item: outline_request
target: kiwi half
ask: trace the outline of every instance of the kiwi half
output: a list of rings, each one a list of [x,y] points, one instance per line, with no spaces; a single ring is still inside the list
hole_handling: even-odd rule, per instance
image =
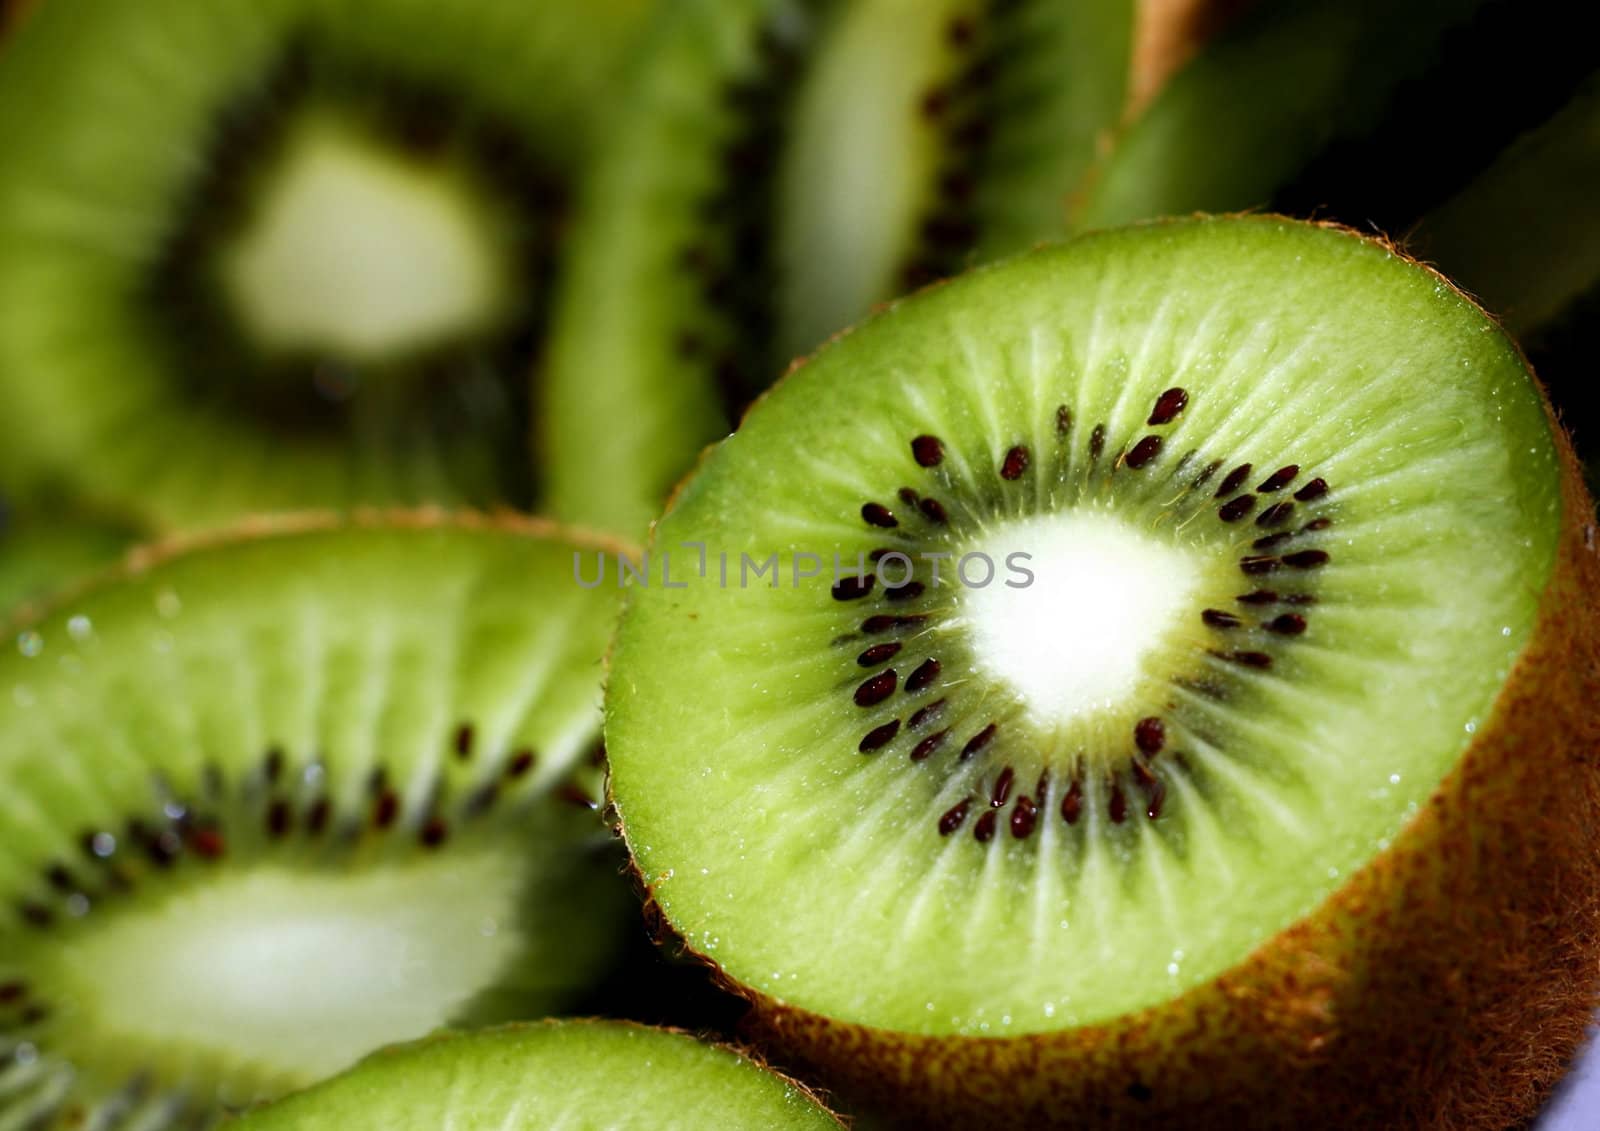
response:
[[[283,521],[181,551],[136,554],[127,569],[7,633],[0,673],[0,1127],[203,1127],[222,1109],[277,1095],[341,1070],[374,1048],[452,1024],[511,1019],[558,1008],[603,975],[630,901],[613,844],[596,815],[599,664],[619,592],[574,585],[572,556],[613,550],[533,522],[411,515]]]
[[[1033,0],[687,0],[662,11],[626,102],[581,202],[553,325],[544,431],[555,514],[641,531],[688,462],[682,444],[662,444],[616,405],[631,405],[642,387],[673,396],[696,444],[715,435],[718,398],[737,408],[766,386],[788,360],[905,288],[959,269],[971,255],[1012,250],[1065,230],[1068,195],[1121,111],[1128,81],[1134,6],[1130,0],[1062,4]],[[649,475],[619,480],[609,469],[644,466]]]
[[[762,1131],[839,1128],[840,1124],[802,1087],[767,1070],[736,1050],[703,1043],[686,1034],[619,1022],[578,1020],[514,1026],[467,1035],[451,1034],[378,1053],[344,1075],[243,1118],[239,1131],[430,1131],[442,1127],[470,1131],[531,1131],[558,1128],[568,1131],[665,1131],[709,1128]]]
[[[179,528],[209,524],[244,512],[366,503],[533,503],[542,484],[530,443],[530,373],[541,344],[555,248],[575,177],[609,115],[617,73],[648,0],[578,2],[355,0],[73,0],[43,5],[0,58],[0,398],[0,474],[25,489],[41,478],[62,478],[83,495]],[[650,418],[647,390],[632,398],[635,417]]]
[[[770,393],[682,487],[653,534],[650,583],[631,592],[614,648],[606,708],[612,796],[637,867],[665,923],[755,1003],[755,1025],[785,1058],[815,1064],[837,1085],[888,1099],[918,1125],[1321,1126],[1332,1109],[1347,1126],[1503,1127],[1531,1110],[1579,1041],[1595,1000],[1597,820],[1600,571],[1594,513],[1567,445],[1517,349],[1471,301],[1383,244],[1336,229],[1266,217],[1178,221],[1104,233],[978,271],[905,301],[821,350]]]

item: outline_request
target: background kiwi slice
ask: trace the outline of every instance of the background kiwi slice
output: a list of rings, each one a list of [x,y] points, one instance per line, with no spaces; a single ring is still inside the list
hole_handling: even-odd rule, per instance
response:
[[[932,1124],[1178,1120],[1183,1127],[1319,1123],[1334,1098],[1352,1125],[1504,1126],[1527,1113],[1559,1073],[1589,1018],[1598,925],[1590,891],[1596,868],[1596,522],[1567,445],[1514,345],[1448,284],[1376,242],[1286,219],[1178,221],[1105,233],[980,271],[904,302],[823,349],[770,393],[686,483],[653,534],[652,584],[632,592],[614,649],[606,712],[612,795],[637,866],[666,923],[757,1003],[757,1023],[777,1047]]]
[[[384,1043],[421,1036],[441,1025],[534,1016],[570,1000],[604,972],[629,901],[613,845],[595,814],[598,669],[619,591],[575,586],[572,555],[612,550],[535,523],[408,515],[341,525],[319,519],[274,524],[183,552],[136,555],[125,573],[66,601],[44,618],[12,627],[0,663],[0,972],[0,1125],[200,1127],[217,1111],[317,1081]]]
[[[445,1126],[462,1131],[562,1128],[577,1131],[725,1128],[770,1131],[841,1126],[804,1087],[767,1070],[736,1050],[700,1042],[687,1034],[623,1023],[579,1020],[514,1026],[467,1035],[451,1034],[376,1054],[347,1074],[244,1118],[240,1131],[320,1131],[423,1131]]]
[[[1128,81],[1134,6],[1126,0],[1063,4],[1016,0],[861,0],[855,4],[797,0],[690,0],[663,11],[580,209],[553,328],[545,432],[554,512],[632,531],[642,529],[687,461],[681,446],[661,444],[617,408],[643,387],[674,396],[696,442],[712,438],[718,394],[735,412],[778,374],[789,359],[902,290],[959,269],[975,251],[1010,250],[1066,230],[1066,197],[1121,111]],[[617,465],[646,466],[648,490],[606,473]]]
[[[527,385],[542,336],[552,257],[574,176],[608,115],[617,71],[648,0],[537,3],[477,0],[443,6],[418,0],[159,0],[134,6],[110,0],[45,4],[0,57],[0,357],[0,472],[26,489],[37,477],[61,476],[83,492],[181,527],[226,518],[244,510],[397,501],[530,503],[538,494]]]

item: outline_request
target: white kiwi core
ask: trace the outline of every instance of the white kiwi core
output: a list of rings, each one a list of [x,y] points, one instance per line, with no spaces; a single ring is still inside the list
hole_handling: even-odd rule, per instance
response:
[[[92,1014],[76,1031],[125,1046],[150,1043],[168,1052],[178,1049],[292,1084],[304,1083],[345,1067],[376,1047],[424,1035],[450,1021],[483,986],[492,984],[519,952],[515,922],[517,870],[490,853],[469,853],[464,857],[443,855],[409,866],[338,875],[266,869],[233,875],[174,894],[155,908],[132,911],[96,931],[66,942],[55,954],[59,968],[48,981],[66,983],[70,999]]]
[[[508,267],[498,245],[494,207],[479,188],[444,162],[426,162],[387,151],[334,122],[315,120],[302,124],[263,189],[254,217],[220,263],[223,286],[241,322],[265,350],[326,353],[350,362],[377,363],[485,331],[502,320],[508,301]]]
[[[1198,552],[1142,532],[1115,515],[1095,510],[1075,510],[1026,519],[994,528],[972,552],[1012,568],[998,569],[990,585],[961,588],[962,617],[973,638],[975,661],[986,674],[1013,690],[1037,725],[1054,730],[1100,713],[1117,712],[1136,695],[1154,657],[1192,613],[1204,569]]]

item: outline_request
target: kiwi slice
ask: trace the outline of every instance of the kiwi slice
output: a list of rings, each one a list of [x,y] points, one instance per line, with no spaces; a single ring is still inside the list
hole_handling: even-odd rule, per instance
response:
[[[607,548],[531,522],[415,515],[280,522],[181,551],[135,554],[126,570],[8,632],[0,668],[0,1052],[0,1126],[201,1127],[218,1111],[314,1082],[386,1043],[419,1037],[443,1024],[510,1019],[559,1007],[603,974],[630,900],[610,838],[595,814],[599,665],[619,590],[574,585],[573,556]]]
[[[1261,3],[1245,14],[1170,80],[1091,172],[1074,217],[1077,226],[1091,228],[1202,210],[1219,211],[1266,206],[1308,166],[1339,143],[1377,130],[1407,84],[1417,82],[1439,61],[1442,41],[1489,4],[1489,0],[1426,0],[1397,7],[1374,0],[1313,0],[1307,3]],[[1308,193],[1326,192],[1326,177],[1308,183]],[[1327,196],[1314,196],[1309,207],[1326,209]]]
[[[376,1054],[346,1074],[250,1115],[237,1124],[241,1131],[411,1131],[430,1131],[434,1128],[591,1131],[723,1128],[779,1131],[841,1127],[804,1087],[775,1074],[734,1049],[704,1043],[687,1034],[621,1022],[574,1020],[512,1026],[465,1035],[449,1034]]]
[[[1066,230],[1066,198],[1121,111],[1128,81],[1134,6],[1130,0],[1062,4],[1033,0],[688,0],[667,9],[653,30],[628,100],[582,200],[553,325],[544,431],[555,514],[641,531],[687,462],[681,445],[663,445],[615,405],[633,403],[637,389],[672,390],[696,442],[712,438],[718,397],[736,409],[767,385],[789,359],[909,286],[955,271],[972,255],[1014,249]],[[648,466],[650,476],[618,481],[608,468]]]
[[[775,388],[681,488],[653,534],[650,583],[631,592],[614,648],[606,711],[612,795],[639,871],[666,924],[756,1003],[756,1023],[779,1050],[932,1125],[1059,1125],[1146,1119],[1184,1127],[1321,1125],[1332,1103],[1350,1126],[1504,1126],[1538,1100],[1581,1037],[1594,999],[1600,824],[1596,524],[1569,448],[1515,347],[1471,301],[1383,244],[1331,228],[1267,217],[1178,221],[1107,232],[980,270],[903,302],[825,347]]]
[[[648,0],[463,1],[351,0],[74,0],[43,5],[0,58],[0,364],[0,473],[25,488],[41,477],[62,477],[83,494],[179,527],[206,525],[246,511],[396,502],[532,503],[541,486],[530,444],[529,377],[543,334],[554,251],[575,175],[609,114],[616,75]],[[648,418],[648,395],[637,396],[632,411]]]

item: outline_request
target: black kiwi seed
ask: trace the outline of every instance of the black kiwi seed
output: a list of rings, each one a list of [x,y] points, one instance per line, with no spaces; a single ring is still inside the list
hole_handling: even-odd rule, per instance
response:
[[[1081,815],[1082,809],[1082,787],[1078,781],[1074,780],[1063,796],[1060,808],[1061,815],[1068,824],[1075,824]]]
[[[937,500],[930,498],[923,498],[918,505],[918,509],[928,520],[937,524],[944,525],[948,523],[948,516],[943,506]]]
[[[867,502],[861,508],[862,518],[870,525],[881,528],[893,528],[899,526],[898,521],[892,512],[881,504],[874,502]]]
[[[1003,807],[1009,797],[1014,781],[1014,772],[1011,766],[1006,766],[996,780],[991,793],[991,805],[996,808]]]
[[[1175,387],[1168,389],[1158,397],[1147,421],[1148,426],[1159,426],[1168,424],[1180,414],[1188,404],[1189,398],[1187,391],[1182,388]]]
[[[465,761],[471,758],[473,752],[474,736],[474,727],[469,723],[461,723],[453,735],[453,749],[458,759]]]
[[[1128,453],[1125,459],[1126,464],[1131,468],[1138,469],[1143,467],[1156,457],[1162,447],[1162,441],[1159,436],[1149,435],[1138,441]]]
[[[1218,509],[1218,517],[1225,523],[1237,522],[1250,514],[1256,504],[1256,496],[1250,494],[1237,496]]]
[[[1201,616],[1202,621],[1209,627],[1226,629],[1238,627],[1242,622],[1239,617],[1225,611],[1209,608],[1202,611]]]
[[[1036,826],[1038,807],[1031,797],[1025,795],[1018,798],[1010,819],[1010,829],[1014,839],[1026,839],[1032,832]]]
[[[892,668],[869,678],[859,685],[854,694],[854,700],[857,705],[864,708],[874,706],[888,698],[897,689],[898,673]]]
[[[929,757],[942,745],[949,733],[948,728],[928,736],[920,741],[913,749],[910,756],[912,761],[922,761]]]
[[[935,658],[929,658],[916,668],[906,682],[905,689],[908,693],[918,693],[928,688],[940,675],[942,664]]]
[[[1165,726],[1161,719],[1154,717],[1145,717],[1136,724],[1134,731],[1135,744],[1140,751],[1148,755],[1159,754],[1165,743]]]
[[[1327,482],[1320,477],[1312,480],[1295,492],[1295,498],[1301,501],[1311,501],[1326,495],[1329,489]]]
[[[1118,824],[1125,822],[1128,813],[1126,796],[1120,784],[1112,784],[1108,804],[1108,813],[1112,822]]]
[[[1000,476],[1007,481],[1014,481],[1020,478],[1028,468],[1030,461],[1030,452],[1026,446],[1018,445],[1009,449],[1005,456],[1000,469]]]
[[[1095,426],[1091,434],[1089,446],[1089,453],[1092,459],[1098,459],[1103,452],[1105,441],[1105,426],[1101,424]]]
[[[949,836],[959,828],[964,821],[970,808],[970,800],[963,800],[952,807],[942,815],[938,823],[938,829],[941,836]]]
[[[885,662],[899,652],[903,646],[898,642],[888,642],[870,646],[857,657],[857,664],[862,667],[873,667]]]
[[[992,741],[998,729],[997,724],[991,723],[971,738],[964,746],[961,753],[962,760],[970,759]]]
[[[981,843],[985,843],[992,839],[996,828],[998,815],[995,809],[991,808],[982,812],[974,826],[974,838]]]
[[[917,729],[942,713],[947,701],[943,699],[939,699],[919,709],[911,716],[908,725],[911,729]]]
[[[1067,406],[1061,405],[1056,409],[1055,418],[1055,423],[1057,434],[1063,437],[1070,433],[1072,422],[1072,415]]]
[[[1299,466],[1290,464],[1277,470],[1257,487],[1257,491],[1269,493],[1280,490],[1292,483],[1299,473]]]
[[[849,601],[859,599],[870,593],[876,581],[875,575],[869,574],[842,578],[831,587],[831,594],[834,600]]]
[[[1257,525],[1266,528],[1270,528],[1283,525],[1288,521],[1294,511],[1295,503],[1286,501],[1274,504],[1263,511],[1258,515],[1256,521]]]
[[[899,719],[895,719],[875,728],[862,738],[858,746],[859,752],[866,753],[875,751],[887,744],[898,734],[901,724]]]
[[[1236,467],[1226,475],[1215,493],[1214,498],[1220,498],[1232,494],[1240,488],[1249,476],[1252,470],[1252,464],[1246,463]]]
[[[1264,626],[1270,631],[1283,635],[1301,635],[1307,630],[1307,621],[1302,615],[1291,613],[1285,613],[1276,617]]]
[[[1310,569],[1319,567],[1325,564],[1330,560],[1330,556],[1327,552],[1320,550],[1306,550],[1284,555],[1282,560],[1285,564],[1297,569]]]

